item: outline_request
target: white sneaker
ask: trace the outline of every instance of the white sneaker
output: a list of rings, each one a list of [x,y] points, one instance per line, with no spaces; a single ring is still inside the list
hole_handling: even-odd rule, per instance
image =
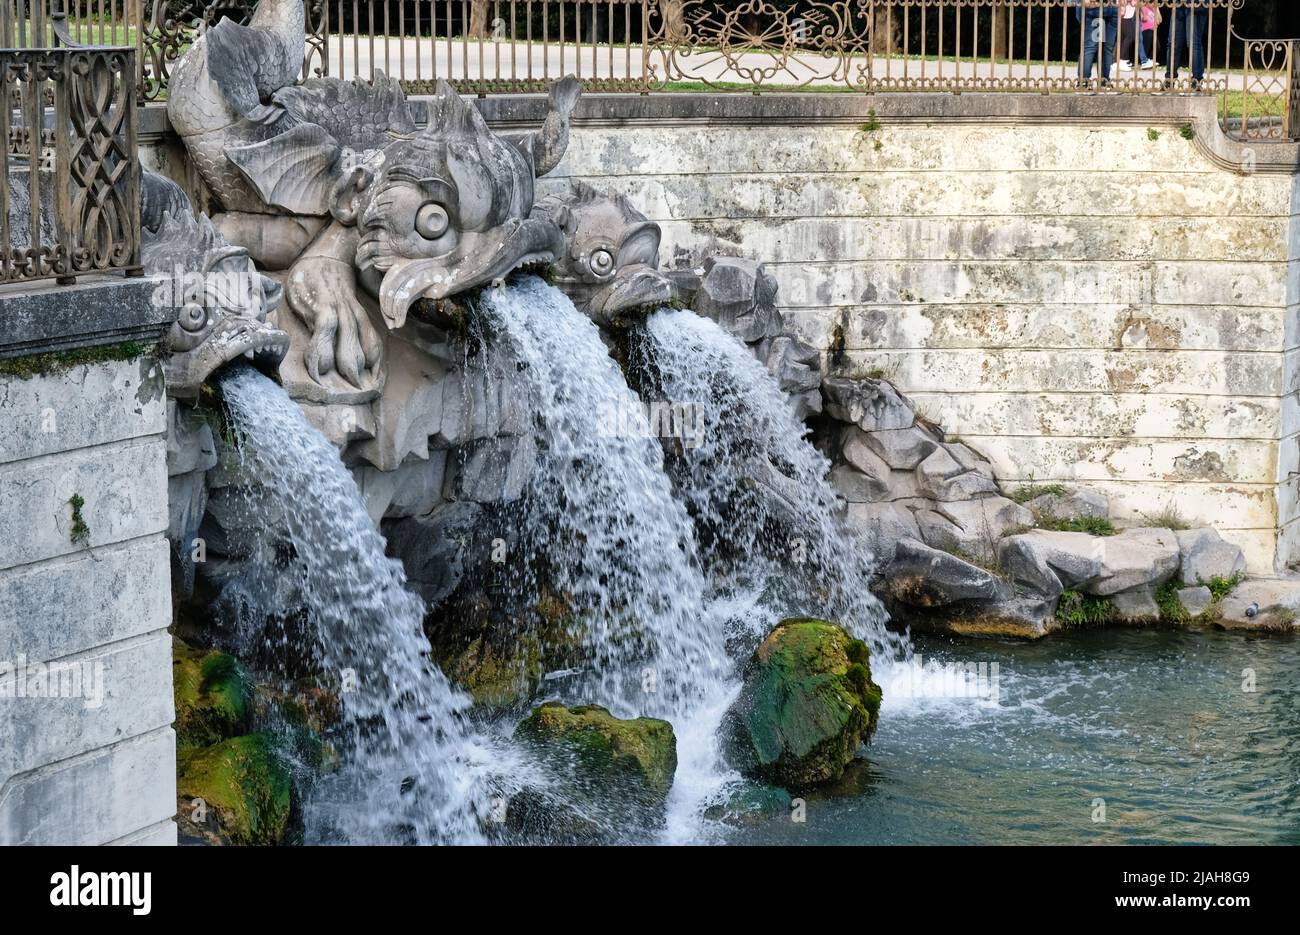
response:
[[[1133,72],[1133,66],[1131,62],[1125,61],[1121,61],[1119,64],[1120,71],[1127,72]]]

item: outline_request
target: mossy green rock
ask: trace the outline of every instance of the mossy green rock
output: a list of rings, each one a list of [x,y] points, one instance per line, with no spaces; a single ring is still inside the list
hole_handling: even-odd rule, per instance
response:
[[[618,719],[602,706],[586,705],[569,708],[554,701],[536,708],[516,729],[515,737],[563,761],[579,781],[607,787],[632,799],[648,802],[663,802],[671,788],[677,763],[676,742],[672,727],[668,722],[654,718]]]
[[[748,776],[790,789],[806,788],[837,779],[876,727],[882,692],[871,679],[868,646],[852,638],[838,624],[816,619],[789,619],[778,624],[756,650],[746,666],[741,694],[724,719],[724,731],[733,765]]]
[[[214,745],[182,755],[179,761],[177,782],[178,814],[183,824],[188,822],[215,839],[243,845],[273,845],[283,842],[292,810],[292,786],[290,768],[279,751],[275,737],[265,731],[226,740]]]
[[[176,716],[175,723],[178,750],[182,751],[207,746],[247,732],[254,709],[254,685],[247,673],[235,658],[225,653],[195,649],[178,640],[173,640],[173,681]]]
[[[491,596],[484,592],[465,593],[451,600],[435,620],[426,621],[426,633],[431,641],[433,658],[447,677],[470,695],[475,704],[494,712],[526,704],[534,697],[546,671],[578,664],[584,659],[583,629],[564,599],[544,590],[536,605],[516,614],[508,614],[508,624],[495,622]]]

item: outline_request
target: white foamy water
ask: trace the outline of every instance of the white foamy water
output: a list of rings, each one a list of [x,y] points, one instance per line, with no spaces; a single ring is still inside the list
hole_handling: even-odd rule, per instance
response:
[[[286,580],[307,617],[305,644],[284,649],[312,657],[329,684],[340,689],[343,725],[329,740],[339,751],[342,766],[317,784],[305,806],[308,839],[362,843],[473,841],[479,837],[476,816],[483,813],[481,774],[499,755],[470,734],[463,717],[469,703],[428,659],[429,645],[422,628],[424,601],[407,589],[401,564],[384,556],[384,541],[367,514],[355,483],[334,449],[279,386],[250,368],[237,368],[221,375],[223,398],[238,438],[242,472],[261,484],[249,509],[265,510],[267,547],[259,551],[277,559],[246,563],[239,583],[245,596],[283,591]]]
[[[523,377],[534,395],[541,452],[526,493],[521,538],[548,567],[554,587],[566,594],[590,626],[586,638],[594,660],[583,690],[621,716],[652,715],[678,723],[732,670],[720,629],[708,612],[690,517],[673,495],[659,444],[653,439],[610,431],[606,420],[611,406],[634,407],[637,403],[594,325],[566,296],[532,276],[508,288],[484,294],[489,325],[506,335],[525,368]]]
[[[907,656],[907,639],[885,629],[886,613],[867,587],[874,563],[866,543],[837,519],[841,503],[827,480],[829,462],[808,440],[806,426],[796,419],[774,376],[735,338],[712,321],[688,311],[661,310],[647,319],[639,363],[655,393],[668,402],[701,408],[705,424],[699,445],[682,447],[669,466],[679,494],[688,504],[705,545],[710,570],[721,583],[760,580],[770,614],[752,616],[761,638],[780,615],[809,615],[835,620],[870,645],[880,663]]]
[[[743,343],[710,320],[688,311],[661,310],[649,317],[632,357],[646,395],[670,411],[693,413],[702,424],[667,440],[670,473],[677,496],[686,504],[694,521],[708,573],[711,608],[732,638],[741,660],[782,617],[805,615],[836,620],[872,647],[875,668],[886,669],[911,655],[907,638],[885,629],[886,613],[867,588],[873,562],[867,546],[837,520],[840,502],[827,480],[828,462],[809,442],[805,425],[795,418],[776,380]],[[740,686],[735,672],[714,688],[711,704],[701,706],[692,722],[678,731],[681,764],[670,804],[667,838],[678,842],[717,832],[701,819],[701,809],[718,801],[739,777],[724,764],[717,731]]]

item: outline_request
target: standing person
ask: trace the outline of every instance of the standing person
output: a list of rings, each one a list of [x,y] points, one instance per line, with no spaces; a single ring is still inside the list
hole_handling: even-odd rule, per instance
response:
[[[1156,27],[1162,22],[1161,13],[1152,5],[1126,4],[1121,7],[1120,60],[1119,66],[1121,71],[1132,71],[1136,59],[1141,69],[1154,68],[1156,64],[1151,57],[1152,41]]]
[[[1163,22],[1163,16],[1157,7],[1153,5],[1142,5],[1139,16],[1141,21],[1141,31],[1139,49],[1143,60],[1143,67],[1149,67],[1154,70],[1158,66],[1154,56],[1156,30]]]
[[[1102,87],[1109,87],[1119,29],[1119,7],[1113,4],[1103,4],[1098,0],[1078,0],[1077,17],[1083,28],[1083,52],[1080,64],[1079,80],[1081,86],[1091,80],[1094,65],[1097,61],[1099,40],[1102,47],[1100,81]]]
[[[1177,80],[1180,67],[1190,55],[1194,87],[1204,79],[1206,68],[1205,38],[1210,17],[1209,0],[1186,0],[1186,5],[1176,6],[1166,77],[1169,81]]]

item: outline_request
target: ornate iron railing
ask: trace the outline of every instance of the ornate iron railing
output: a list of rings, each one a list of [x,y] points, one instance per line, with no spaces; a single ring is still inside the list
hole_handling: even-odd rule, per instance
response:
[[[138,70],[133,47],[0,48],[0,86],[5,104],[0,110],[0,134],[6,142],[0,160],[6,183],[0,197],[0,283],[56,278],[61,283],[73,282],[79,274],[120,270],[138,274],[140,261],[139,166],[136,131]],[[7,19],[0,28],[15,25]]]
[[[1226,129],[1244,139],[1300,139],[1295,100],[1296,65],[1291,41],[1242,39],[1237,25],[1243,7],[1270,0],[1170,0],[1149,4],[1103,4],[1095,0],[398,0],[305,0],[307,27],[303,74],[370,78],[379,70],[399,79],[411,93],[426,92],[441,78],[466,93],[535,92],[565,74],[577,74],[589,92],[836,90],[858,92],[1185,93],[1217,96]],[[19,8],[61,4],[68,30],[80,42],[137,45],[141,99],[165,98],[170,68],[200,30],[226,16],[247,22],[255,0],[2,0]],[[1081,61],[1090,55],[1089,31],[1112,41],[1118,59],[1151,58],[1159,67],[1082,74]],[[1143,49],[1135,49],[1127,25],[1139,23],[1144,9],[1156,10],[1160,23],[1150,32],[1135,28]],[[1121,7],[1134,7],[1135,18],[1123,20]],[[1178,69],[1168,67],[1171,49]]]
[[[535,92],[565,74],[577,74],[590,92],[839,90],[862,92],[1182,93],[1218,96],[1225,128],[1244,139],[1289,139],[1300,137],[1294,106],[1291,42],[1242,39],[1233,18],[1250,0],[1166,0],[1162,3],[1101,5],[1094,0],[964,0],[424,0],[305,0],[307,25],[303,74],[370,78],[379,70],[398,78],[411,93],[427,92],[441,78],[467,93]],[[257,0],[63,0],[67,28],[81,41],[133,41],[138,49],[140,96],[147,101],[165,98],[170,67],[201,30],[224,16],[247,22]],[[1099,65],[1082,74],[1093,29],[1101,38],[1098,60],[1109,43],[1120,59],[1149,58],[1161,65],[1102,74]],[[1149,32],[1134,27],[1144,50],[1138,53],[1128,30],[1147,8],[1157,11],[1161,23]],[[1134,19],[1122,19],[1123,6],[1135,7]],[[1179,68],[1169,69],[1171,46]],[[30,7],[57,0],[27,0]]]

